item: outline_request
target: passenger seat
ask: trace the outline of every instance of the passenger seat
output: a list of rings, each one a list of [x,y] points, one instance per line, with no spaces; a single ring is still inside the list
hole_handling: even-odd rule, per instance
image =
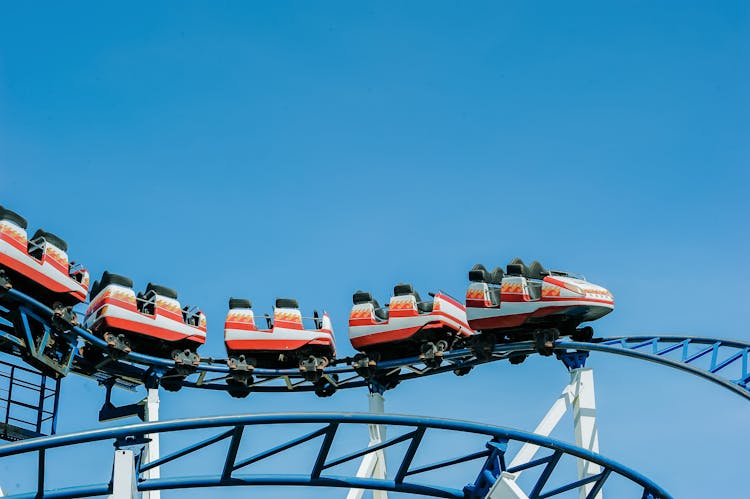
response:
[[[359,290],[353,294],[353,302],[355,305],[369,303],[373,305],[374,309],[374,313],[377,319],[383,321],[388,320],[389,315],[387,309],[381,307],[377,300],[373,298],[371,293]]]
[[[394,286],[394,296],[403,296],[410,295],[414,296],[417,303],[417,308],[419,313],[429,313],[433,311],[434,305],[434,301],[423,302],[418,292],[414,291],[413,286],[407,283],[401,283]]]

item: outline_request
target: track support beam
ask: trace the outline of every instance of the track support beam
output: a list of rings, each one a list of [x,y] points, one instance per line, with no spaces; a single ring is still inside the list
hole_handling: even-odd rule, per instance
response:
[[[571,384],[576,384],[576,396],[573,403],[573,410],[576,444],[580,447],[599,454],[599,446],[598,429],[596,421],[596,409],[593,370],[589,368],[576,369],[571,372]],[[579,479],[588,478],[601,472],[600,466],[578,458],[577,462]],[[594,484],[588,483],[579,488],[579,499],[586,499]],[[600,491],[595,494],[594,499],[603,499]]]
[[[525,493],[516,483],[516,475],[506,472],[502,472],[502,473],[492,487],[486,497],[486,499],[529,499]]]
[[[135,460],[133,451],[129,449],[115,449],[112,483],[112,494],[108,496],[108,499],[137,499],[138,495],[137,491],[136,480]]]
[[[578,446],[595,453],[599,453],[599,441],[596,420],[596,409],[593,370],[589,368],[579,368],[570,370],[570,382],[566,387],[537,427],[533,433],[545,436],[549,436],[560,421],[568,409],[573,409],[575,439]],[[540,447],[526,442],[508,465],[510,469],[531,462]],[[598,474],[602,471],[598,465],[578,459],[578,479],[584,479]],[[579,487],[579,499],[587,499],[589,493],[594,487],[594,483],[588,483]],[[602,499],[602,494],[599,490],[592,499]],[[517,478],[523,471],[519,471],[513,474]],[[513,496],[496,496],[504,498]]]
[[[386,479],[386,470],[385,451],[382,449],[365,455],[356,473],[356,477],[361,478],[367,478]],[[379,444],[386,440],[386,427],[383,425],[368,424],[370,441],[369,440],[368,448]],[[380,415],[384,414],[384,396],[378,392],[370,392],[369,397],[369,413]],[[347,495],[347,499],[362,499],[365,489],[350,489]],[[387,491],[373,490],[373,499],[387,499]]]
[[[146,422],[155,422],[159,421],[159,408],[160,402],[158,388],[149,388],[145,406],[145,414]],[[160,456],[159,440],[160,434],[158,433],[146,434],[146,438],[150,441],[144,446],[144,452],[145,462],[148,463],[158,460]],[[158,466],[144,472],[144,479],[156,479],[160,478],[160,469]],[[145,491],[142,495],[142,499],[160,499],[160,491]]]

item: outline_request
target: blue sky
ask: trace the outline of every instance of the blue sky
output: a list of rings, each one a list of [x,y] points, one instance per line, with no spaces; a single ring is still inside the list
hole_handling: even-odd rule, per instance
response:
[[[421,292],[440,288],[461,297],[466,285],[466,271],[475,263],[504,264],[516,256],[583,273],[614,292],[617,310],[594,325],[599,335],[688,334],[750,339],[742,314],[747,301],[748,185],[750,86],[750,8],[746,2],[503,3],[495,2],[326,3],[145,3],[116,6],[93,3],[30,5],[4,4],[0,18],[0,202],[68,240],[73,258],[86,264],[95,278],[105,269],[131,276],[142,287],[150,280],[177,288],[183,301],[198,305],[208,314],[209,336],[203,355],[222,356],[222,322],[229,295],[252,297],[256,308],[269,310],[276,296],[296,296],[304,309],[325,308],[332,316],[341,354],[350,355],[346,322],[352,291],[367,288],[383,301],[396,281],[412,281]],[[597,373],[602,453],[640,470],[679,497],[742,497],[748,414],[747,403],[698,379],[634,361],[597,355],[589,361]],[[461,379],[445,375],[407,384],[386,395],[388,411],[468,419],[532,430],[567,381],[565,370],[552,359],[535,359],[519,366],[496,363]],[[254,395],[240,402],[218,393],[163,394],[162,417],[296,410],[366,410],[366,392],[342,393],[323,401],[307,395]],[[64,381],[60,432],[94,427],[104,391],[92,382],[75,377]],[[572,440],[570,426],[555,435]],[[124,404],[137,395],[118,394]]]

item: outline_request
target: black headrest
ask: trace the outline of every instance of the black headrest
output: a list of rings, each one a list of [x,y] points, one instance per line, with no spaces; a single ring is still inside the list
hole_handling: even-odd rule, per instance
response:
[[[490,274],[482,264],[476,264],[469,272],[469,280],[472,282],[490,282],[491,278]]]
[[[14,223],[25,230],[27,228],[28,224],[25,218],[13,211],[0,206],[0,220],[6,220],[10,221]]]
[[[507,275],[512,276],[523,276],[524,272],[523,267],[521,264],[508,264],[507,267],[506,271]]]
[[[40,228],[36,231],[32,237],[32,240],[37,238],[42,237],[48,242],[56,246],[62,250],[62,251],[67,252],[68,248],[67,244],[64,240],[57,236]]]
[[[146,293],[152,291],[157,294],[164,297],[174,299],[178,299],[178,294],[176,290],[160,285],[149,282],[146,288]]]
[[[230,297],[229,302],[229,309],[248,309],[252,308],[252,304],[251,300],[247,299]]]
[[[524,277],[528,277],[529,273],[529,269],[525,264],[520,258],[516,257],[510,263],[507,267],[507,274],[512,275],[519,275]],[[511,266],[515,270],[511,273]]]
[[[542,279],[549,274],[547,270],[537,261],[533,261],[529,268],[529,277],[533,279]]]
[[[112,273],[105,271],[102,276],[100,284],[100,290],[110,284],[114,284],[130,288],[134,287],[133,286],[133,282],[130,278],[120,275]]]
[[[490,278],[490,283],[498,285],[502,285],[502,281],[504,273],[503,272],[502,268],[498,266],[492,271]]]
[[[297,299],[281,298],[277,298],[275,303],[276,308],[290,308],[299,309],[299,305]]]
[[[369,303],[373,302],[373,299],[371,293],[360,290],[357,290],[353,295],[353,304],[357,305],[360,304]]]
[[[400,283],[394,286],[394,296],[402,296],[411,294],[415,294],[414,290],[412,285],[407,283]]]

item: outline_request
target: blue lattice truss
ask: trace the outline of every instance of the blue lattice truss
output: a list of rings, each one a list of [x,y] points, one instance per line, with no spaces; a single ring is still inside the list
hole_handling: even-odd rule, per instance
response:
[[[52,310],[27,295],[11,289],[2,291],[4,306],[0,306],[0,349],[23,357],[35,366],[59,377],[72,372],[97,379],[103,383],[129,388],[143,384],[153,386],[177,367],[174,361],[133,352],[113,355],[103,340],[89,331],[66,322],[54,314]],[[655,335],[596,339],[587,343],[562,340],[555,342],[555,354],[570,370],[584,366],[589,352],[594,351],[630,357],[671,367],[704,378],[750,400],[748,362],[749,342],[698,337],[680,337]],[[365,387],[382,392],[405,380],[452,371],[463,374],[480,364],[500,360],[518,360],[537,353],[531,341],[495,344],[490,355],[481,355],[469,348],[453,350],[444,354],[442,366],[427,367],[416,357],[386,361],[365,372],[354,367],[351,358],[340,359],[325,369],[323,379],[328,395],[339,389]],[[297,369],[255,369],[248,391],[269,392],[318,391],[322,387],[305,380]],[[224,359],[205,359],[189,374],[178,378],[176,389],[182,386],[215,390],[227,390],[226,380],[233,375]],[[101,361],[94,363],[80,355],[80,345],[87,345],[101,352]]]
[[[38,476],[36,490],[8,496],[12,498],[50,497],[67,498],[105,495],[112,492],[112,482],[90,483],[62,489],[45,489],[45,453],[49,449],[111,441],[116,448],[130,448],[136,451],[147,441],[149,434],[207,429],[215,430],[214,436],[179,447],[150,464],[137,459],[138,491],[229,486],[274,485],[331,487],[382,490],[456,499],[485,497],[502,472],[538,471],[526,494],[532,499],[553,497],[589,483],[593,485],[587,497],[593,499],[611,477],[619,475],[633,484],[642,498],[671,498],[668,493],[652,481],[635,471],[602,456],[560,441],[512,429],[467,422],[418,417],[348,413],[344,414],[281,414],[228,416],[143,424],[28,440],[0,447],[0,458],[34,452],[38,454]],[[146,478],[143,472],[181,459],[199,450],[226,441],[225,455],[219,473],[197,476],[169,476],[162,467],[160,478]],[[344,463],[355,461],[370,453],[389,448],[406,442],[406,450],[393,467],[394,474],[383,479],[358,477],[333,473],[332,469]],[[332,455],[332,447],[342,427],[368,424],[384,425],[404,432],[381,443],[339,456]],[[415,465],[415,458],[430,455],[430,451],[420,452],[424,443],[436,433],[446,431],[483,436],[485,443],[446,460]],[[318,425],[316,429],[279,445],[264,449],[253,449],[250,456],[239,455],[246,429],[255,425],[291,425]],[[316,442],[318,446],[306,473],[296,474],[253,473],[253,465],[278,454],[290,452],[290,459],[299,460],[295,447],[309,442]],[[462,488],[437,485],[425,477],[428,472],[447,469],[466,462],[476,462],[479,469],[475,482]],[[537,444],[545,455],[530,462],[513,468],[506,468],[505,457],[509,444],[516,442]],[[565,455],[600,465],[601,472],[581,480],[576,476],[570,477],[571,467],[557,466]],[[547,485],[553,475],[555,487]],[[190,437],[186,436],[179,441],[189,441]],[[190,469],[188,465],[178,468]]]

